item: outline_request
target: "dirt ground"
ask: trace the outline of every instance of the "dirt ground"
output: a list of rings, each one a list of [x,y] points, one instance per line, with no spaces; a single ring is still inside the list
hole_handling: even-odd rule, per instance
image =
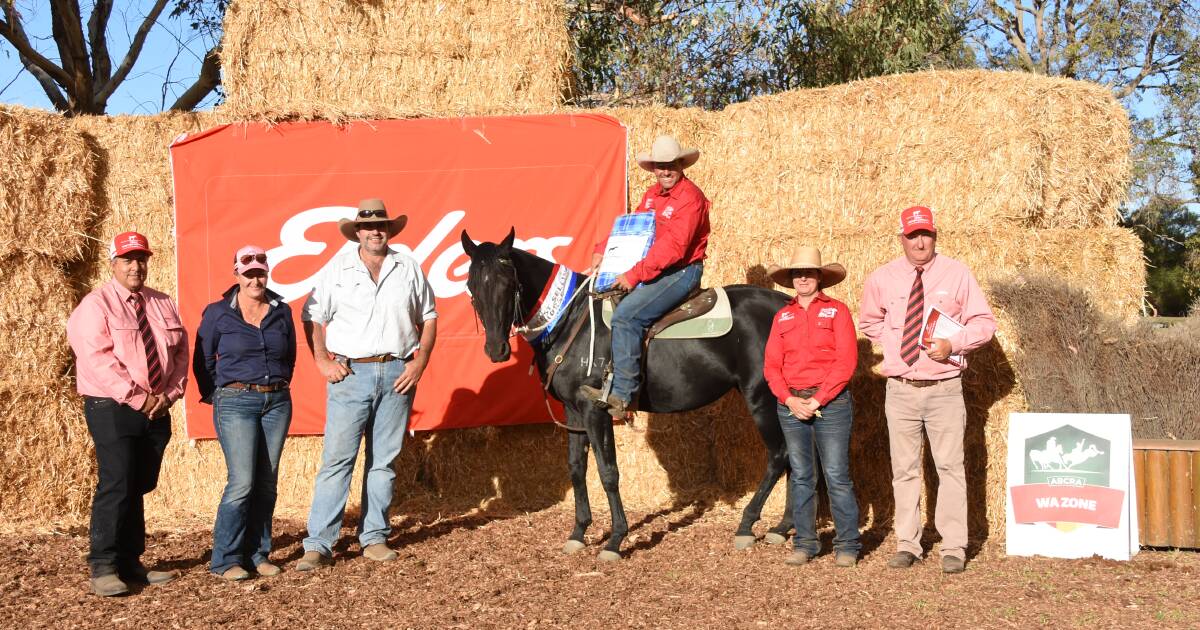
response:
[[[984,543],[961,575],[945,576],[934,557],[905,572],[885,568],[893,543],[878,532],[866,531],[864,560],[854,569],[836,569],[829,553],[798,569],[781,563],[790,549],[761,544],[748,551],[735,551],[731,542],[737,514],[730,509],[690,506],[654,513],[630,513],[631,531],[621,563],[601,563],[595,559],[607,525],[607,515],[597,515],[589,548],[571,557],[559,552],[573,519],[568,509],[556,508],[532,514],[396,517],[392,543],[400,552],[400,560],[382,565],[361,558],[345,536],[334,566],[307,575],[292,570],[301,553],[302,522],[277,523],[275,559],[285,567],[283,575],[231,584],[206,572],[211,530],[201,524],[152,534],[145,560],[148,565],[180,569],[182,577],[169,585],[142,588],[127,597],[104,599],[87,593],[86,567],[87,529],[20,535],[10,529],[0,535],[0,557],[6,558],[0,578],[0,628],[50,627],[187,628],[227,624],[243,627],[292,628],[619,628],[873,628],[1046,627],[1067,628],[1200,627],[1200,555],[1188,551],[1144,551],[1129,563],[1091,559],[1075,561],[1006,557],[1000,544]]]

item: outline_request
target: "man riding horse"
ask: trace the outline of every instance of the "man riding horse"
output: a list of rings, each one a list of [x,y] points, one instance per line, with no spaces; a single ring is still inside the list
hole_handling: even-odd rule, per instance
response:
[[[655,238],[645,257],[617,279],[616,285],[629,292],[616,307],[611,322],[613,380],[610,394],[605,399],[602,389],[587,385],[580,386],[581,393],[598,407],[607,408],[613,417],[622,418],[635,400],[640,385],[642,345],[647,328],[666,313],[680,304],[700,283],[710,229],[709,220],[710,203],[698,186],[685,176],[683,171],[699,159],[699,150],[692,148],[684,149],[674,137],[663,135],[655,140],[649,153],[638,154],[637,161],[640,167],[655,174],[657,181],[643,195],[637,211],[655,212]]]

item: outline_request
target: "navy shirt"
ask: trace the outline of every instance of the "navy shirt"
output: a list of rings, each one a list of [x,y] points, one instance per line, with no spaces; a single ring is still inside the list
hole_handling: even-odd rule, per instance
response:
[[[239,286],[235,285],[223,294],[223,299],[208,305],[203,312],[201,323],[197,332],[193,368],[202,402],[210,403],[212,393],[218,388],[233,382],[251,383],[263,385],[291,381],[295,364],[297,341],[290,306],[276,293],[266,289],[269,310],[257,328],[245,321],[237,304]]]

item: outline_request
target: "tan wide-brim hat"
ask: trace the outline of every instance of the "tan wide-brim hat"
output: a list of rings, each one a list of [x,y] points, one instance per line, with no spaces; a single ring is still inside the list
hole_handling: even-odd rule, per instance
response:
[[[696,163],[700,155],[700,151],[695,148],[684,148],[674,137],[667,135],[662,135],[656,138],[649,153],[638,154],[636,161],[642,169],[653,172],[655,163],[673,162],[679,160],[680,169],[685,169]]]
[[[840,263],[823,264],[820,250],[816,247],[806,246],[800,246],[794,253],[788,263],[781,265],[771,265],[767,270],[767,274],[775,283],[789,288],[793,286],[790,275],[793,269],[818,269],[821,273],[819,288],[824,289],[835,285],[843,281],[848,273]]]
[[[339,219],[338,226],[341,234],[351,242],[359,242],[356,232],[359,225],[373,223],[386,223],[388,238],[392,238],[404,229],[408,219],[407,215],[400,215],[394,218],[388,218],[386,208],[382,200],[378,199],[363,199],[359,204],[355,219]]]

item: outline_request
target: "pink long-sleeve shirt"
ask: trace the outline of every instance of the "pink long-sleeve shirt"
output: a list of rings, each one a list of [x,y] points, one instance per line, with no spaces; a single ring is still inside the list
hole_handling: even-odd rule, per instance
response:
[[[131,292],[114,279],[87,294],[71,315],[67,326],[68,340],[76,356],[77,391],[82,395],[109,398],[139,410],[150,394],[165,393],[172,403],[182,398],[187,381],[188,345],[185,331],[175,304],[167,294],[145,287],[140,291],[145,301],[145,310],[163,368],[163,383],[159,391],[150,391],[145,350],[132,304],[128,302]]]
[[[865,283],[859,318],[859,328],[871,341],[882,346],[883,356],[881,371],[883,375],[921,380],[940,380],[957,376],[966,365],[965,356],[962,369],[947,362],[933,361],[922,349],[916,362],[910,367],[899,356],[908,299],[916,273],[915,268],[903,255],[876,269],[869,275]],[[964,325],[963,329],[949,339],[953,354],[965,354],[987,343],[996,331],[996,321],[983,293],[972,273],[963,263],[941,254],[937,254],[924,268],[922,279],[926,314],[934,305]]]

